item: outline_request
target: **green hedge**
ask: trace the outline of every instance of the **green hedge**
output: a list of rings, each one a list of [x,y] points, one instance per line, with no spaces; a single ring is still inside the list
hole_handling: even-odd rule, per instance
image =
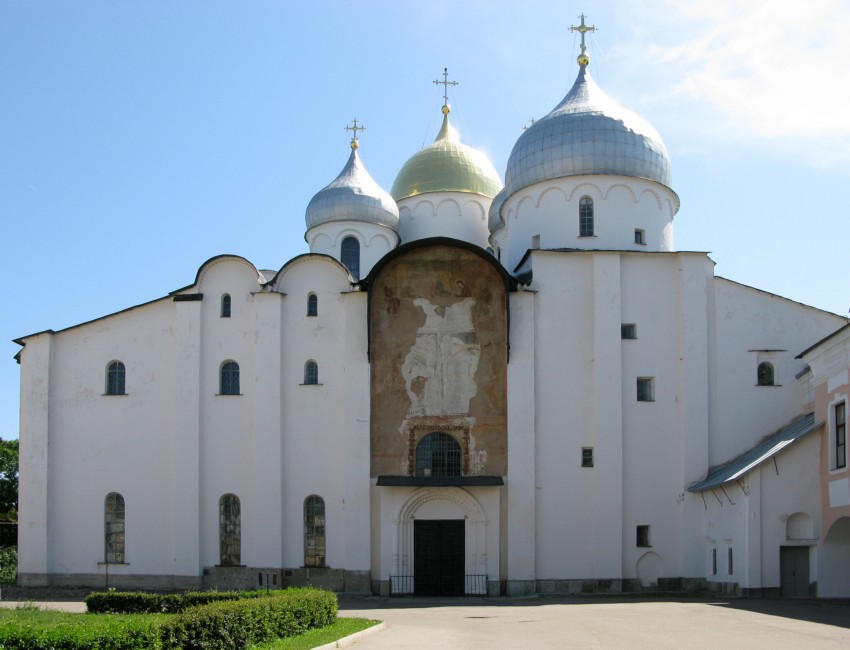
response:
[[[280,591],[274,595],[218,602],[190,608],[161,625],[160,634],[163,649],[202,648],[209,650],[241,650],[252,644],[260,643],[276,638],[296,635],[311,629],[331,624],[336,620],[338,605],[336,595],[331,592],[309,588]]]
[[[88,613],[179,613],[190,607],[221,601],[260,597],[270,595],[265,591],[240,592],[236,591],[219,591],[189,592],[173,594],[162,594],[139,592],[123,592],[112,591],[91,593],[85,599]]]
[[[144,650],[161,648],[160,633],[161,617],[146,615],[87,615],[32,611],[11,611],[0,620],[0,649],[9,650]]]

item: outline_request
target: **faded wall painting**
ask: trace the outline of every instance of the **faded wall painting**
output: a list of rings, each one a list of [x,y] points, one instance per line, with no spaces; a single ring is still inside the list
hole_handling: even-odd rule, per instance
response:
[[[506,474],[507,414],[506,390],[508,325],[506,289],[502,277],[490,261],[467,249],[437,243],[410,250],[389,261],[375,277],[370,290],[371,429],[371,475],[412,475],[415,446],[427,434],[441,430],[455,438],[463,451],[463,475],[502,475]]]

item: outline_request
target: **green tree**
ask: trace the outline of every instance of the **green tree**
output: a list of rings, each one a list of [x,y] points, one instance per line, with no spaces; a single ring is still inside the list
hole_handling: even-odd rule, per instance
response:
[[[19,443],[18,439],[10,440],[4,440],[0,437],[0,522],[17,522],[18,494],[19,466]]]

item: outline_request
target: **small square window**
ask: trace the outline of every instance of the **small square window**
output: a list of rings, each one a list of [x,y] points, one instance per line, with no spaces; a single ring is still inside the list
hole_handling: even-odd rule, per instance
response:
[[[654,378],[648,377],[639,377],[637,380],[637,401],[648,402],[655,402],[654,389]]]
[[[634,234],[634,240],[635,244],[642,245],[646,245],[645,236],[645,231],[641,229],[635,229]]]
[[[637,339],[636,328],[636,324],[631,323],[621,324],[621,339]]]
[[[638,525],[636,528],[636,545],[639,547],[651,547],[650,538],[650,525]]]
[[[582,450],[581,467],[594,467],[593,448],[589,447],[583,447]]]

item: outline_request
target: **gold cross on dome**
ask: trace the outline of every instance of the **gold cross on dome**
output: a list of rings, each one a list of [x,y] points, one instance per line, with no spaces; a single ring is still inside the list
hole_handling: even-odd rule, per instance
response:
[[[579,60],[580,64],[585,65],[590,61],[586,54],[585,35],[588,32],[594,32],[598,29],[594,26],[587,26],[585,23],[585,15],[581,13],[580,18],[581,24],[577,27],[573,26],[569,27],[571,32],[579,32],[581,35],[581,45],[580,43],[581,53]]]
[[[352,119],[353,126],[346,126],[343,128],[347,131],[353,131],[352,143],[352,148],[357,148],[357,144],[358,140],[356,132],[366,130],[366,127],[362,126],[358,126],[358,122],[357,118]]]
[[[434,80],[433,83],[437,85],[444,85],[444,105],[448,106],[448,101],[447,90],[449,85],[455,86],[460,84],[456,81],[448,81],[448,75],[447,68],[444,68],[444,81]]]

